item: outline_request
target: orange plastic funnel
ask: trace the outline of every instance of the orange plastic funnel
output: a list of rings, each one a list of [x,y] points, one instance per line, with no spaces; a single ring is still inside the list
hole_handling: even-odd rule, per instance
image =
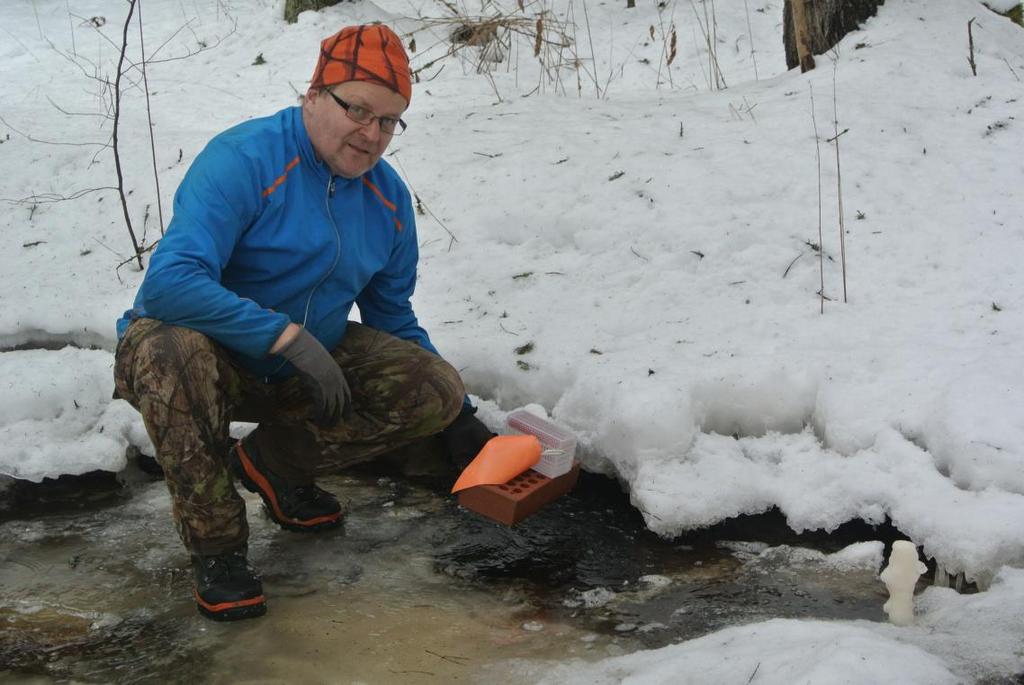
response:
[[[494,485],[503,484],[532,467],[541,459],[542,446],[535,435],[507,435],[494,437],[486,443],[476,457],[463,471],[453,487],[451,493],[479,485]]]

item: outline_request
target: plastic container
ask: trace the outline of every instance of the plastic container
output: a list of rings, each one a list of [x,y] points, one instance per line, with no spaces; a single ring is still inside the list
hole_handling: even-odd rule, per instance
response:
[[[568,473],[572,468],[575,456],[576,436],[572,432],[526,410],[520,409],[510,413],[506,421],[508,429],[514,433],[535,435],[543,447],[540,461],[531,468],[535,471],[552,479]]]

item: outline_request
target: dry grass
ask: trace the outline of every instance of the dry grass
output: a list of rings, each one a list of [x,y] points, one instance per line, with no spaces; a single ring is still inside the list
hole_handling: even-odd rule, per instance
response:
[[[574,22],[559,20],[544,1],[520,2],[510,11],[494,5],[485,6],[493,11],[473,15],[450,1],[435,0],[443,16],[422,16],[418,18],[421,27],[406,35],[411,51],[415,51],[417,40],[422,44],[426,35],[432,42],[427,49],[445,45],[445,53],[414,68],[412,73],[416,80],[432,80],[450,59],[459,57],[468,59],[477,72],[488,77],[498,93],[490,73],[503,63],[508,71],[515,69],[518,83],[518,62],[508,59],[514,54],[532,54],[542,67],[537,86],[532,92],[552,90],[566,94],[564,73],[584,71],[590,80],[596,80],[586,66],[587,60],[577,55]]]

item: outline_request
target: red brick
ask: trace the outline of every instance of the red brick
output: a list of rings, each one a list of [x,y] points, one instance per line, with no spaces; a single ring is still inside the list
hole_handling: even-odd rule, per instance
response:
[[[572,490],[578,479],[580,466],[577,461],[570,471],[561,476],[551,479],[530,469],[503,485],[480,485],[460,491],[458,500],[460,504],[470,510],[503,524],[511,526],[533,514],[546,505]]]

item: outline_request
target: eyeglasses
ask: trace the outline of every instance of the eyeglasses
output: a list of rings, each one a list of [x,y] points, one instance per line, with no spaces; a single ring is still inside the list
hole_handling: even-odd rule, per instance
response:
[[[376,115],[367,108],[344,101],[329,89],[324,89],[344,111],[349,119],[362,125],[371,125],[375,119],[378,123],[381,131],[386,134],[396,136],[401,135],[408,126],[402,119]]]

